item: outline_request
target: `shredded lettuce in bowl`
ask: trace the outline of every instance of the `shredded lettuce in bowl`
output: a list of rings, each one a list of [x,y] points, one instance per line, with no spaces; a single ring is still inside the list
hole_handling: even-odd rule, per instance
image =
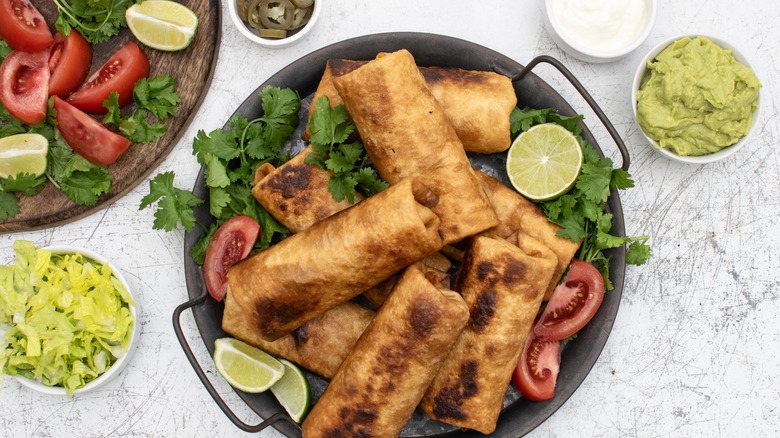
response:
[[[31,242],[19,240],[13,246],[16,253],[16,264],[0,267],[0,365],[4,374],[24,377],[49,386],[63,387],[69,396],[108,370],[128,349],[135,322],[130,308],[135,305],[131,295],[109,266],[90,259],[79,253],[69,254],[54,254],[47,250],[34,247]]]

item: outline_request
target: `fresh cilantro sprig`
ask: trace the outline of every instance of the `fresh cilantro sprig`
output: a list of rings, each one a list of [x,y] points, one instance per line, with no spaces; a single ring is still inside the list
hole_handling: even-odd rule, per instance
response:
[[[67,36],[72,29],[76,29],[92,44],[102,43],[118,33],[122,28],[127,27],[125,12],[136,1],[130,0],[53,0],[60,13],[54,25],[61,34]]]
[[[207,232],[192,249],[191,254],[196,262],[203,264],[208,244],[219,226],[232,217],[243,215],[254,218],[261,225],[261,233],[255,245],[258,250],[268,247],[276,235],[287,234],[288,230],[276,221],[255,199],[251,193],[254,182],[254,173],[261,164],[268,163],[278,166],[289,160],[289,153],[282,151],[284,143],[291,137],[299,120],[300,98],[295,90],[266,87],[259,93],[263,115],[251,121],[241,115],[236,115],[228,121],[229,129],[217,129],[210,132],[199,131],[193,141],[193,152],[198,162],[205,166],[206,186],[209,192],[209,212],[216,220],[208,227],[196,220],[193,207],[205,202],[190,192],[175,187],[173,171],[158,175],[150,181],[150,193],[141,200],[140,210],[157,203],[153,228],[169,231],[177,227],[179,222],[186,231],[191,231],[197,223]]]
[[[311,133],[310,140],[313,152],[305,158],[304,162],[332,172],[329,181],[328,187],[333,199],[338,202],[346,199],[350,204],[354,204],[354,195],[357,187],[368,196],[378,193],[388,187],[387,183],[377,178],[374,171],[367,163],[367,156],[361,141],[346,143],[351,135],[355,130],[355,126],[350,122],[346,108],[342,104],[332,109],[328,96],[322,96],[314,103],[315,107],[308,126]]]
[[[622,190],[635,186],[631,176],[627,171],[613,166],[613,161],[609,158],[599,156],[595,149],[581,136],[582,126],[577,123],[583,119],[582,115],[571,117],[559,115],[554,108],[538,109],[526,108],[522,110],[516,109],[510,114],[510,127],[513,138],[537,124],[556,123],[571,131],[579,141],[583,152],[583,163],[581,172],[573,188],[558,198],[540,204],[550,221],[562,227],[557,234],[574,242],[583,241],[575,258],[591,263],[601,272],[607,289],[613,289],[609,277],[609,258],[604,254],[604,250],[627,244],[626,264],[642,265],[649,259],[651,252],[647,235],[636,237],[620,237],[611,235],[612,215],[604,209],[612,188]]]
[[[133,97],[135,104],[135,109],[129,117],[122,117],[118,101],[118,96],[117,92],[111,92],[108,99],[102,104],[108,111],[102,122],[116,125],[121,134],[135,143],[147,143],[155,141],[165,133],[167,127],[162,123],[151,124],[147,121],[149,113],[161,121],[175,114],[175,106],[181,100],[174,90],[174,77],[167,75],[162,75],[151,79],[143,78],[139,79],[134,86]]]

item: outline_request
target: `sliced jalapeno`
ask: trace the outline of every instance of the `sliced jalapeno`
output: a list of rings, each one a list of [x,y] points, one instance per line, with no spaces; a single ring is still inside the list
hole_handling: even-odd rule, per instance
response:
[[[289,29],[294,17],[294,7],[289,0],[260,0],[259,11],[260,23],[267,29],[277,29],[284,30]]]

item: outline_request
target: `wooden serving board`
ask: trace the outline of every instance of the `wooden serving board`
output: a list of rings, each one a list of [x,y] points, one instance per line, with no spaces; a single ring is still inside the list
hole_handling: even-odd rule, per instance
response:
[[[136,42],[150,60],[150,77],[167,74],[175,77],[175,90],[182,100],[176,107],[176,114],[164,121],[167,131],[156,143],[132,144],[127,152],[108,168],[113,177],[111,192],[100,197],[95,205],[87,206],[76,204],[50,183],[38,194],[32,197],[20,196],[20,213],[0,223],[0,233],[6,233],[40,229],[65,224],[89,215],[107,206],[131,190],[148,176],[164,159],[178,142],[197,111],[210,85],[217,59],[221,25],[221,8],[219,0],[177,0],[195,12],[199,21],[198,28],[194,40],[186,49],[176,52],[164,52],[152,49]],[[93,56],[90,74],[99,68],[117,50],[128,41],[136,39],[128,29],[124,29],[108,41],[93,46]],[[44,16],[55,33],[53,24],[59,14],[52,0],[31,0]]]

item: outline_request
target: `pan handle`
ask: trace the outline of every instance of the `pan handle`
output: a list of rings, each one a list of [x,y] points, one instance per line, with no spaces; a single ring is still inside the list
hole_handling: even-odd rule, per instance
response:
[[[202,383],[208,392],[226,416],[240,429],[247,432],[258,432],[279,421],[286,421],[292,424],[300,430],[300,426],[296,423],[284,412],[279,412],[267,418],[259,424],[251,425],[245,423],[237,417],[210,382],[203,369],[199,364],[188,343],[181,327],[181,315],[183,311],[190,308],[203,303],[209,295],[204,289],[203,294],[177,306],[173,313],[173,325],[176,336],[188,360]]]
[[[522,80],[534,67],[543,62],[551,65],[557,69],[574,87],[589,105],[605,127],[620,151],[622,158],[622,169],[628,171],[630,160],[628,151],[623,141],[612,124],[592,97],[574,75],[558,60],[548,55],[542,55],[535,58],[530,62],[516,75],[510,76],[513,82]]]

